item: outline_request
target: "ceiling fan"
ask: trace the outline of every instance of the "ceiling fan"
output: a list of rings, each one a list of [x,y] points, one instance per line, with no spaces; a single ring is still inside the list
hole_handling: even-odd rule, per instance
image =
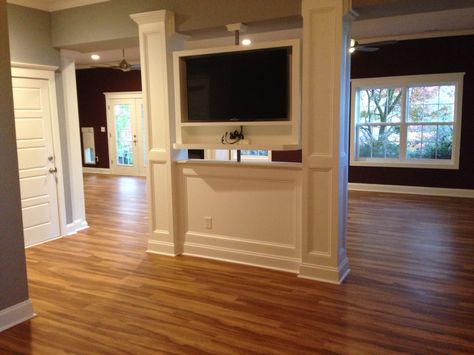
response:
[[[379,50],[380,48],[379,47],[395,44],[399,42],[396,40],[392,40],[373,42],[369,43],[361,44],[356,40],[351,38],[349,50],[350,53],[354,53],[355,51],[364,52],[374,52]]]
[[[140,70],[140,64],[130,64],[125,58],[125,50],[123,47],[122,52],[122,60],[117,64],[119,65],[111,65],[103,66],[110,68],[120,70],[124,72],[128,72],[134,70]]]

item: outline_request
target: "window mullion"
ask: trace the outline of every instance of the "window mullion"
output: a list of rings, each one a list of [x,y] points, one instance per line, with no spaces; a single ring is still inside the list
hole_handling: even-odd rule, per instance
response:
[[[408,89],[406,86],[402,88],[401,113],[400,130],[400,154],[399,158],[401,162],[406,160],[407,143],[407,128],[408,106],[409,108],[408,101],[408,95],[407,93]]]

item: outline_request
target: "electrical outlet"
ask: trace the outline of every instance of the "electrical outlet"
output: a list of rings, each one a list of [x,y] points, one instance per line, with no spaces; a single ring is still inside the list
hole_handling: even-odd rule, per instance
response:
[[[212,229],[212,217],[208,216],[207,216],[205,217],[204,218],[204,223],[205,221],[204,225],[206,229]]]

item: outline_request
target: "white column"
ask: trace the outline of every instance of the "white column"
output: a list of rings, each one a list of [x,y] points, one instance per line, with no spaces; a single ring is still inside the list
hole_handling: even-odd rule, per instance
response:
[[[174,13],[164,10],[150,12],[131,15],[132,19],[138,24],[140,47],[142,88],[149,146],[147,179],[150,228],[150,238],[148,244],[148,252],[170,255],[178,255],[182,253],[183,247],[183,241],[179,239],[177,208],[177,192],[175,186],[175,167],[173,161],[179,152],[172,149],[172,144],[174,140],[174,99],[172,57],[171,59],[172,50],[177,49],[182,45],[183,37],[175,33]]]
[[[67,232],[70,234],[88,227],[86,220],[84,197],[84,192],[82,168],[82,161],[80,135],[80,128],[77,96],[75,58],[80,53],[62,49],[60,51],[61,64],[60,68],[63,92],[66,130],[66,140],[68,156],[70,188],[71,193],[72,223],[67,225]]]
[[[349,113],[348,109],[349,93],[348,89],[349,79],[349,62],[348,45],[351,17],[349,0],[302,0],[303,28],[303,181],[303,227],[302,260],[299,276],[312,279],[340,284],[350,271],[346,251],[347,185],[347,149]]]

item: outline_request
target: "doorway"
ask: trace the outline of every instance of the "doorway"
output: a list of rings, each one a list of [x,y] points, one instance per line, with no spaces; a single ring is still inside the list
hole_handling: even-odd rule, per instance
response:
[[[107,120],[110,164],[111,173],[118,175],[146,176],[146,154],[147,148],[144,112],[142,96],[141,92],[118,93],[105,93],[106,99]]]
[[[61,155],[57,148],[59,144],[57,136],[58,126],[55,97],[54,72],[48,71],[18,68],[12,68],[12,79],[16,136],[23,224],[25,244],[26,247],[59,237],[61,233],[61,227],[64,222],[64,212],[62,184]]]

